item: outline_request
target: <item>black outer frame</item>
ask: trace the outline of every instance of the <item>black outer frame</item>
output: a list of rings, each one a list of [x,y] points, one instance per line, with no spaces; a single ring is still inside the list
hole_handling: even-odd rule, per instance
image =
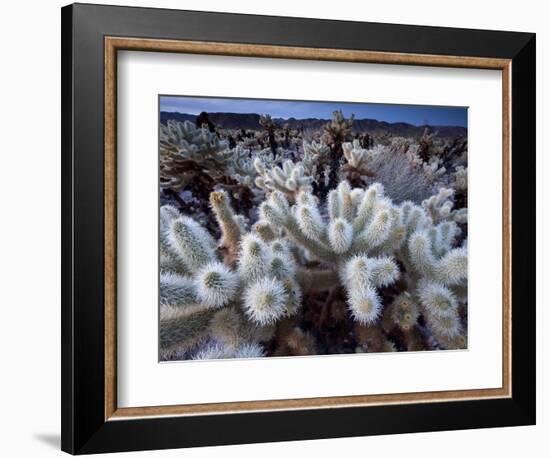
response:
[[[311,439],[535,424],[536,369],[535,318],[535,34],[525,33],[339,21],[80,4],[62,7],[62,446],[62,450],[74,454]],[[512,398],[506,399],[442,402],[341,408],[105,421],[104,412],[104,42],[105,36],[152,38],[242,43],[512,59],[512,336]]]

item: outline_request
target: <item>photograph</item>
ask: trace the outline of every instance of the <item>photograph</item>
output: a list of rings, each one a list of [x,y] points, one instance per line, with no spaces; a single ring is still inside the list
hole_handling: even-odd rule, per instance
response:
[[[159,360],[172,361],[467,349],[468,322],[467,255],[468,160],[467,107],[458,107],[159,95]]]

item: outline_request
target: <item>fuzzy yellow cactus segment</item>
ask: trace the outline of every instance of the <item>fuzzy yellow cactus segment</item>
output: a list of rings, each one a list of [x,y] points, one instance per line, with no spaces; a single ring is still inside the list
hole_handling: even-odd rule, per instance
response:
[[[241,227],[235,214],[229,203],[229,198],[225,192],[220,191],[210,193],[210,204],[222,233],[222,237],[221,244],[229,250],[232,254],[236,252],[242,233]]]

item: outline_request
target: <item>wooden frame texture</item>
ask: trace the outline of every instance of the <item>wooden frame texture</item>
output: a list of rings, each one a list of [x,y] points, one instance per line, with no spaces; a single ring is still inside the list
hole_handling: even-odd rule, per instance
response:
[[[63,288],[62,449],[75,453],[314,438],[534,423],[535,370],[534,287],[534,89],[534,34],[450,29],[132,8],[83,5],[73,5],[63,9]],[[260,401],[117,409],[116,394],[116,63],[118,50],[127,50],[416,65],[495,69],[502,71],[503,93],[503,179],[503,292],[503,387],[495,389]],[[283,426],[288,422],[314,422],[300,431]],[[212,438],[205,431],[216,426],[230,428]],[[158,428],[163,428],[166,440],[157,439]],[[513,202],[522,202],[512,215]],[[512,232],[513,221],[522,221]],[[79,51],[89,51],[85,59]],[[426,421],[427,414],[438,416]]]

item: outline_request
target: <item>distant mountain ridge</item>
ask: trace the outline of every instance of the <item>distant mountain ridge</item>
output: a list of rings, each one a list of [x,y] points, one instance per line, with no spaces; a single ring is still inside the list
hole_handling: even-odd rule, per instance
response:
[[[440,137],[462,137],[467,135],[467,128],[460,126],[448,126],[428,125],[416,126],[411,124],[399,122],[395,123],[390,123],[373,119],[355,119],[353,124],[354,130],[358,132],[381,133],[388,133],[399,136],[408,137],[421,136],[427,126],[432,131],[436,131]],[[261,129],[259,122],[260,115],[253,113],[248,114],[236,113],[208,113],[208,117],[212,123],[222,128],[233,129],[240,129],[240,128],[257,130]],[[318,130],[330,120],[326,119],[309,118],[301,119],[290,118],[288,119],[279,118],[272,119],[279,125],[288,124],[291,129],[311,129]],[[186,121],[195,122],[197,116],[185,113],[160,111],[160,122],[164,124],[169,120]]]

